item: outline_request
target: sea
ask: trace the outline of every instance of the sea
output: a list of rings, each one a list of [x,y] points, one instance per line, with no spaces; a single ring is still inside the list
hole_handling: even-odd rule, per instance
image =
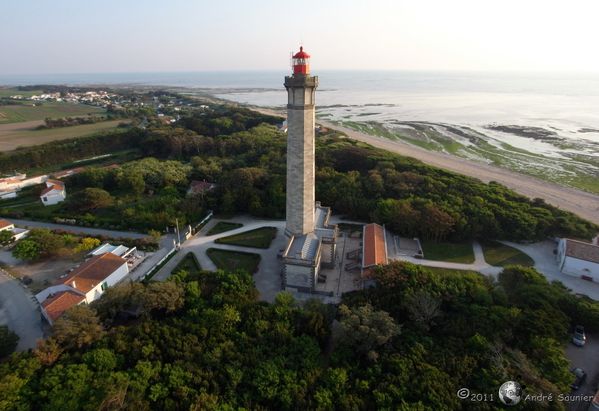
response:
[[[599,188],[599,73],[463,72],[437,71],[364,71],[316,70],[319,80],[316,100],[318,117],[361,131],[473,160],[497,165],[557,182],[593,191]],[[287,71],[265,71],[178,72],[168,73],[114,73],[0,76],[0,84],[11,85],[36,84],[57,84],[80,85],[88,84],[157,85],[188,88],[240,103],[282,109],[286,103],[286,92],[282,84]]]

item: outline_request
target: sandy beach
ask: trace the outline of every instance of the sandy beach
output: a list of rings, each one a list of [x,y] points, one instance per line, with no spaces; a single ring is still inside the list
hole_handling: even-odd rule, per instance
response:
[[[496,181],[523,195],[532,198],[542,198],[548,203],[560,208],[574,213],[599,225],[599,196],[586,192],[567,187],[561,186],[491,165],[470,161],[443,153],[429,151],[403,142],[391,140],[366,134],[322,120],[316,120],[322,126],[342,132],[352,139],[367,143],[373,146],[406,156],[415,158],[427,164],[449,170],[458,173],[477,178],[485,182]],[[262,108],[253,108],[254,110],[267,114],[284,117],[284,113]]]

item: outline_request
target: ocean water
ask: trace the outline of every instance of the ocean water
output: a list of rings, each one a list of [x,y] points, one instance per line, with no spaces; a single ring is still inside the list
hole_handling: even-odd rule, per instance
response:
[[[589,181],[599,189],[599,74],[536,73],[366,71],[315,71],[320,83],[317,93],[317,116],[362,131],[402,140],[432,150],[441,151],[473,160],[486,162],[534,175],[563,184],[582,187],[588,190]],[[160,85],[196,88],[222,98],[242,103],[271,107],[285,107],[286,94],[283,84],[285,71],[225,71],[218,72],[68,74],[41,76],[0,76],[0,84],[97,84]]]

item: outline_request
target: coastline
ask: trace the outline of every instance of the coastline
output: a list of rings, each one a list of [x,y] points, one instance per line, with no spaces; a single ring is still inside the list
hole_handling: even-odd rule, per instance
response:
[[[427,164],[461,174],[476,178],[486,183],[495,181],[521,194],[531,198],[542,198],[548,203],[561,209],[572,212],[594,223],[599,225],[599,195],[547,182],[533,177],[490,165],[471,161],[458,157],[443,153],[431,151],[399,141],[390,140],[383,137],[377,137],[322,120],[317,119],[316,123],[325,127],[342,132],[352,139],[366,143],[372,146],[417,159]],[[245,106],[250,109],[261,113],[286,118],[285,114],[275,110],[253,106]]]

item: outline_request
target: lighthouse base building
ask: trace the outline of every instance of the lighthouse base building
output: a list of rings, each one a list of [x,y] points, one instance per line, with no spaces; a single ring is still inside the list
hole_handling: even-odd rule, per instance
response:
[[[321,267],[334,268],[336,260],[336,243],[338,232],[337,226],[329,224],[331,208],[322,206],[317,202],[314,209],[315,221],[315,228],[313,232],[297,236],[291,235],[283,254],[284,267],[283,271],[284,289],[289,290],[294,290],[302,292],[313,292],[317,282],[327,280],[320,273]]]

